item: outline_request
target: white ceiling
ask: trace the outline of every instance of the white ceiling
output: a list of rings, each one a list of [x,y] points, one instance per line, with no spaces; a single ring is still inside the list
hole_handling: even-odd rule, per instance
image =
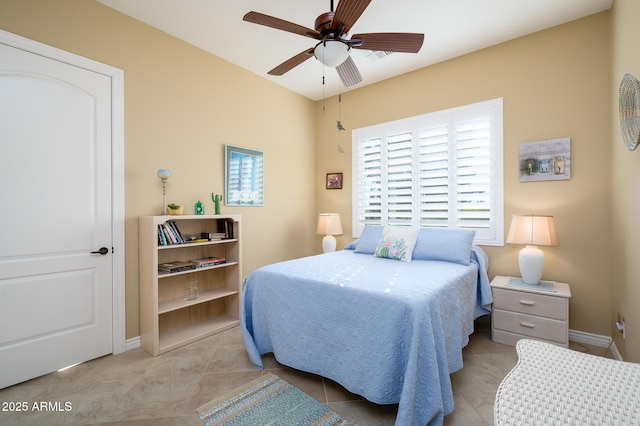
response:
[[[313,29],[315,18],[330,9],[330,0],[97,0],[102,3],[313,100],[317,100],[345,91],[334,69],[324,67],[313,57],[282,76],[269,76],[267,72],[291,57],[317,44],[313,39],[243,21],[242,17],[251,10],[277,17]],[[417,32],[425,34],[425,41],[419,54],[396,53],[374,61],[366,55],[371,51],[352,49],[351,55],[363,76],[363,82],[349,88],[351,90],[509,40],[609,9],[614,0],[393,0],[373,0],[352,29],[349,34],[377,32]]]

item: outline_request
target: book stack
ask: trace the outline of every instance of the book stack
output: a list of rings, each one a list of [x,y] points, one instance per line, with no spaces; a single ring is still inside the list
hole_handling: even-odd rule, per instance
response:
[[[217,265],[227,263],[227,261],[225,258],[215,257],[208,257],[204,258],[198,259],[191,261],[195,268],[203,268]]]
[[[191,262],[184,262],[176,261],[172,262],[162,263],[158,265],[158,271],[161,273],[174,273],[179,272],[196,269],[196,265]]]
[[[200,235],[200,239],[194,240],[189,240],[185,238],[179,229],[176,221],[170,220],[164,223],[158,225],[158,245],[161,246],[199,242],[222,240],[234,238],[234,222],[230,219],[217,219],[217,232],[213,233],[203,232]]]
[[[158,225],[158,246],[180,244],[184,244],[186,241],[184,237],[180,231],[177,225],[176,221],[169,221]]]

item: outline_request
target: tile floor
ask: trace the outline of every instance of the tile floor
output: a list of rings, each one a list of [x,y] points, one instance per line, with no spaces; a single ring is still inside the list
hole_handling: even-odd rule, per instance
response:
[[[101,425],[203,425],[195,410],[203,404],[263,374],[251,366],[245,351],[239,326],[229,330],[156,357],[151,356],[140,348],[90,361],[62,372],[53,373],[24,383],[0,390],[0,425]],[[452,375],[456,410],[445,418],[445,425],[493,425],[493,403],[498,384],[517,362],[515,348],[491,342],[489,317],[481,317],[476,323],[476,330],[464,352],[464,369]],[[396,407],[376,405],[346,391],[340,385],[318,376],[297,371],[281,365],[269,355],[265,360],[265,371],[270,371],[297,386],[345,417],[362,426],[394,425]],[[604,349],[571,344],[576,349],[603,355]],[[9,410],[22,401],[27,403],[27,412],[18,412]],[[33,410],[41,402],[48,403],[50,410]]]

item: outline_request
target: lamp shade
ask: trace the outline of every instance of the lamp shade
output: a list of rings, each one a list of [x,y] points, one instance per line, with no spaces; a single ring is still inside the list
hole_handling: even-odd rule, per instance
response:
[[[341,225],[340,214],[334,213],[320,213],[318,219],[317,234],[324,235],[338,235],[343,233],[342,227]]]
[[[523,215],[513,214],[512,221],[506,242],[512,244],[540,245],[545,246],[558,246],[558,240],[553,216],[539,215]]]
[[[350,46],[343,42],[338,40],[326,40],[318,43],[314,49],[314,56],[324,65],[330,67],[336,67],[344,62],[349,57]]]
[[[158,177],[161,179],[168,179],[171,175],[171,174],[170,170],[166,169],[159,169],[157,172]]]

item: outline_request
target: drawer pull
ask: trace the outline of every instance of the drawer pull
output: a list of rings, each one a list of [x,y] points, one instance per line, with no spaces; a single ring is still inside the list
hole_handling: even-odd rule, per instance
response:
[[[528,306],[534,306],[535,304],[535,302],[534,301],[526,300],[519,300],[520,304]]]
[[[520,324],[523,327],[531,328],[535,328],[536,325],[534,324],[521,321]]]

